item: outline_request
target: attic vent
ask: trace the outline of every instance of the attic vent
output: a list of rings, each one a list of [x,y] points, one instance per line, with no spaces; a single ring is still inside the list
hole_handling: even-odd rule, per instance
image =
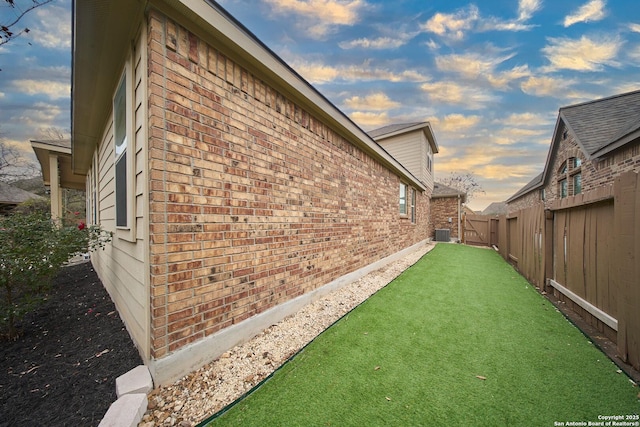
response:
[[[435,232],[435,240],[439,242],[449,242],[450,240],[450,230],[448,229],[436,229]]]
[[[564,130],[563,134],[562,135],[562,140],[566,140],[568,136],[568,130]]]

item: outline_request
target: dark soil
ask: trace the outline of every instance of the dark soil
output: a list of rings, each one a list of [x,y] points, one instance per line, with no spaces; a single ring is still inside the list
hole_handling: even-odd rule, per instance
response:
[[[97,426],[111,404],[116,400],[115,379],[143,362],[110,298],[89,262],[77,265],[64,268],[56,278],[45,302],[25,318],[21,325],[22,335],[16,342],[0,339],[0,426]]]

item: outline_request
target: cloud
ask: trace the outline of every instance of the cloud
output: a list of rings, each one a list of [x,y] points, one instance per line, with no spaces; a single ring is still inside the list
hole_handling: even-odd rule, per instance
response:
[[[481,117],[477,115],[470,115],[466,116],[461,114],[448,114],[441,119],[436,117],[427,119],[432,125],[437,135],[439,132],[457,134],[463,133],[479,124],[481,120]]]
[[[34,80],[27,79],[23,80],[17,80],[12,83],[19,91],[28,95],[45,95],[50,99],[61,99],[70,97],[70,83],[42,80]]]
[[[640,62],[640,45],[636,45],[636,46],[630,49],[629,50],[627,54],[633,61],[637,63]]]
[[[368,60],[358,65],[332,66],[319,63],[300,61],[291,61],[291,66],[303,76],[307,80],[312,83],[319,84],[337,81],[346,81],[350,82],[357,81],[373,81],[377,80],[395,82],[424,82],[430,80],[430,78],[416,70],[406,69],[398,72],[387,69],[373,67]]]
[[[514,113],[507,116],[498,120],[494,121],[494,123],[504,125],[508,125],[527,126],[531,127],[542,126],[546,126],[553,122],[551,118],[538,114],[527,112],[525,113]]]
[[[640,33],[640,24],[634,23],[630,23],[629,22],[628,27],[632,32],[635,32]]]
[[[440,102],[446,104],[460,105],[470,109],[481,109],[488,103],[495,101],[496,97],[479,87],[475,87],[470,85],[464,85],[451,81],[439,81],[431,83],[425,83],[420,86],[422,90],[428,94],[432,102]]]
[[[368,49],[391,49],[396,48],[402,46],[407,43],[408,39],[400,37],[395,38],[387,37],[381,37],[374,39],[363,38],[345,42],[339,43],[339,46],[343,49],[363,48]]]
[[[506,89],[512,81],[526,77],[530,75],[527,65],[518,66],[506,71],[495,71],[498,66],[512,57],[512,54],[504,56],[492,56],[488,54],[476,52],[461,54],[456,54],[441,56],[436,58],[436,65],[440,71],[456,73],[467,79],[485,79],[495,88],[502,89]]]
[[[520,127],[506,127],[498,130],[491,140],[496,144],[501,145],[510,145],[522,142],[528,142],[540,140],[540,137],[548,135],[549,129],[528,129]]]
[[[488,179],[502,181],[532,176],[536,171],[535,167],[530,165],[519,165],[513,164],[509,165],[503,164],[482,164],[484,165],[479,165],[474,169],[474,173],[483,178]]]
[[[573,13],[565,17],[564,22],[564,27],[568,27],[574,24],[582,22],[598,21],[602,19],[606,16],[605,6],[607,2],[604,0],[592,0],[581,6]]]
[[[360,126],[369,128],[374,127],[379,127],[385,125],[390,122],[387,112],[378,113],[368,112],[364,112],[356,111],[349,115],[352,120]]]
[[[537,11],[541,8],[542,4],[542,0],[520,0],[518,10],[518,21],[526,21],[530,19],[536,11]]]
[[[598,39],[583,36],[579,39],[559,38],[548,38],[549,44],[541,50],[552,64],[548,67],[548,71],[555,71],[561,69],[566,69],[580,71],[598,71],[602,70],[604,65],[617,67],[619,64],[615,59],[624,42],[618,37],[602,37]]]
[[[401,105],[401,104],[392,100],[384,93],[374,93],[364,97],[354,96],[345,100],[344,103],[349,108],[361,110],[387,110],[395,108]]]
[[[71,46],[71,16],[69,7],[62,7],[54,5],[48,5],[38,8],[34,12],[38,22],[31,28],[32,34],[32,38],[40,45],[46,48],[63,49],[69,49]]]
[[[542,0],[520,0],[518,3],[518,17],[514,20],[504,20],[500,18],[492,17],[488,17],[481,20],[479,31],[526,31],[531,29],[535,26],[533,25],[525,23],[533,17],[534,13],[542,7]]]
[[[564,93],[572,82],[565,78],[561,79],[546,76],[538,77],[534,76],[530,77],[520,85],[522,91],[527,94],[542,97],[550,96],[553,97],[559,97]]]
[[[522,31],[529,30],[535,26],[526,23],[533,15],[537,11],[542,7],[542,0],[519,0],[518,5],[518,14],[517,18],[509,20],[490,16],[486,17],[482,17],[477,6],[472,4],[464,8],[459,9],[455,12],[450,14],[442,13],[437,13],[425,23],[421,26],[421,30],[425,32],[432,33],[444,38],[456,41],[464,39],[467,32],[472,31],[486,32],[487,31]]]
[[[39,129],[58,125],[57,121],[62,114],[66,112],[60,106],[41,102],[35,102],[30,108],[22,110],[19,116],[12,117],[13,124],[17,124],[28,127],[28,128]]]
[[[429,33],[433,33],[439,36],[455,40],[462,40],[465,36],[465,31],[470,30],[479,18],[479,9],[474,5],[470,5],[466,8],[460,9],[456,12],[451,14],[437,13],[421,26],[422,30]]]
[[[439,45],[432,39],[431,39],[424,44],[430,49],[433,50],[437,50],[439,47]]]
[[[272,6],[275,13],[299,15],[300,19],[296,22],[298,26],[305,28],[307,34],[314,38],[322,38],[332,31],[335,26],[343,25],[350,26],[360,21],[360,12],[369,6],[365,0],[309,0],[305,1],[301,0],[266,0]]]

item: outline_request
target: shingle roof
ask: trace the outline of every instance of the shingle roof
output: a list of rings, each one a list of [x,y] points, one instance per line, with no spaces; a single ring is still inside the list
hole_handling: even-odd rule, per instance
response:
[[[60,147],[62,148],[71,149],[71,140],[69,139],[60,139],[56,140],[31,140],[31,142],[38,143],[50,146]]]
[[[544,172],[542,172],[535,177],[528,183],[508,199],[507,202],[508,203],[514,200],[527,193],[536,187],[542,184]]]
[[[21,203],[30,199],[37,199],[42,198],[37,195],[13,186],[4,182],[0,182],[0,204],[17,204]]]
[[[507,203],[505,202],[493,202],[487,207],[482,211],[482,215],[501,215],[506,214],[508,210]]]
[[[426,122],[413,122],[411,123],[407,123],[393,124],[382,127],[368,132],[369,136],[375,139],[380,136],[397,132],[406,129],[419,125],[428,123]]]
[[[640,91],[635,91],[589,102],[564,107],[560,109],[560,116],[589,156],[640,128]]]
[[[441,183],[435,182],[433,191],[432,198],[437,198],[456,197],[461,196],[464,203],[466,199],[466,193],[462,191],[456,189],[445,185]]]

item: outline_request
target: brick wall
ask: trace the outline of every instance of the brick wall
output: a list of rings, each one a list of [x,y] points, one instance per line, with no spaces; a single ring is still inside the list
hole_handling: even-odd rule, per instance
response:
[[[458,199],[454,197],[438,197],[431,200],[431,213],[432,211],[431,222],[430,237],[435,238],[435,229],[450,229],[450,238],[460,238],[460,235],[458,227]],[[449,222],[449,218],[451,218],[452,222]]]
[[[181,347],[319,287],[335,279],[427,238],[429,202],[427,195],[418,191],[416,225],[408,218],[400,218],[398,210],[400,178],[255,75],[168,18],[152,10],[149,19],[149,140],[152,357],[159,358]]]
[[[582,193],[586,193],[600,187],[613,184],[615,177],[624,172],[640,170],[640,142],[630,143],[621,149],[594,161],[588,160],[571,133],[566,132],[566,128],[562,122],[557,130],[557,134],[560,139],[556,147],[552,162],[548,167],[547,174],[547,181],[544,187],[545,191],[545,206],[549,207],[550,203],[561,198],[559,182],[562,178],[567,179],[568,195],[574,195],[574,190],[572,177],[578,172],[582,174]],[[510,212],[530,207],[541,202],[539,188],[508,204]],[[577,169],[570,163],[567,172],[561,173],[562,165],[571,158],[580,159],[581,164]]]
[[[524,195],[513,201],[508,203],[508,212],[510,213],[515,212],[522,209],[526,209],[531,207],[542,202],[540,193],[540,189],[536,189]]]

